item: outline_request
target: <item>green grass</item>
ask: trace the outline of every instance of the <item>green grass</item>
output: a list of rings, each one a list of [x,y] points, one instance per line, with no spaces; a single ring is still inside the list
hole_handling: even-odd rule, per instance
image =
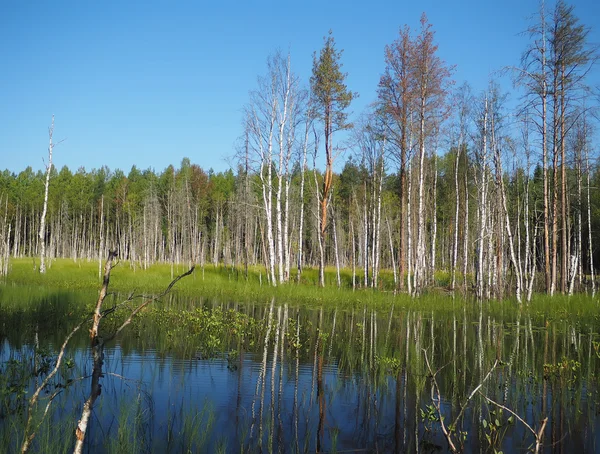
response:
[[[388,307],[392,304],[415,308],[431,309],[443,307],[452,308],[452,299],[442,292],[430,291],[427,298],[413,299],[404,294],[393,294],[393,278],[390,271],[383,271],[380,276],[380,289],[352,289],[352,278],[350,270],[341,270],[342,288],[338,289],[336,284],[335,269],[329,267],[326,271],[326,287],[321,289],[318,285],[318,270],[308,268],[303,271],[301,282],[297,283],[293,272],[290,282],[276,287],[268,284],[264,268],[251,266],[247,279],[243,269],[210,265],[203,268],[197,267],[193,275],[178,282],[173,294],[187,297],[243,302],[269,301],[274,298],[279,302],[295,305],[315,306],[330,305],[344,308],[361,307],[365,305],[376,307]],[[12,259],[10,274],[4,279],[5,287],[13,286],[59,290],[86,290],[99,289],[101,282],[98,275],[98,263],[63,259],[54,260],[44,276],[35,271],[30,259]],[[146,269],[134,268],[125,262],[120,262],[111,272],[110,291],[126,294],[132,292],[150,294],[164,290],[171,280],[171,267],[167,264],[156,264]],[[187,271],[187,265],[175,265],[173,272],[177,275]]]
[[[382,270],[379,289],[363,288],[352,289],[352,278],[350,270],[341,270],[342,288],[337,288],[334,267],[326,270],[326,287],[321,289],[318,285],[318,270],[307,268],[303,271],[301,282],[297,284],[294,270],[290,282],[276,287],[268,285],[264,267],[250,267],[247,279],[242,268],[208,265],[203,268],[197,267],[194,273],[177,284],[170,297],[164,298],[166,306],[179,298],[186,301],[189,309],[208,300],[245,303],[250,302],[267,303],[274,297],[277,303],[286,303],[292,306],[319,307],[323,305],[343,309],[360,308],[366,306],[376,309],[389,308],[392,304],[400,310],[451,311],[464,306],[475,308],[479,307],[472,298],[453,297],[452,293],[443,289],[448,277],[445,273],[436,273],[436,287],[425,291],[419,298],[412,298],[406,294],[393,292],[393,276],[389,270]],[[42,302],[44,307],[58,309],[57,304],[67,314],[72,311],[68,304],[79,305],[83,302],[64,302],[61,291],[84,290],[89,293],[87,304],[92,305],[101,283],[98,273],[98,262],[74,261],[67,259],[54,259],[45,276],[35,271],[31,258],[11,260],[11,271],[0,287],[0,292],[10,292],[11,287],[19,287],[19,298],[12,303],[4,301],[2,309],[6,309],[12,304],[17,304],[25,312],[29,303],[32,310]],[[172,279],[171,266],[167,264],[156,264],[144,270],[127,262],[118,262],[111,275],[110,291],[122,294],[138,293],[143,294],[155,294],[163,291]],[[549,313],[556,315],[596,316],[598,307],[598,297],[594,298],[584,295],[549,297],[545,295],[536,295],[530,305],[524,305],[522,309],[539,314]],[[488,302],[489,309],[500,312],[515,311],[519,306],[513,297],[499,302]],[[173,276],[187,271],[187,265],[174,265]],[[48,291],[53,295],[48,303]]]

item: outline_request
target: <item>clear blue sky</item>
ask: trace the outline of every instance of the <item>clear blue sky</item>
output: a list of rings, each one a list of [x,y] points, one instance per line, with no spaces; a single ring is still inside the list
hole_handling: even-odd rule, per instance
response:
[[[361,95],[351,108],[357,116],[373,99],[382,69],[384,46],[397,38],[399,28],[406,24],[417,30],[421,13],[425,11],[436,33],[440,56],[449,64],[456,65],[455,83],[470,82],[476,92],[485,88],[491,72],[517,63],[528,39],[519,35],[529,24],[528,18],[536,13],[539,2],[527,0],[383,1],[356,2],[340,1],[269,2],[261,1],[218,2],[90,1],[33,1],[5,0],[0,3],[0,168],[18,172],[29,166],[40,170],[47,155],[47,127],[55,114],[55,140],[67,139],[55,149],[54,164],[59,168],[66,164],[73,171],[82,166],[89,170],[105,165],[128,172],[132,165],[161,171],[170,164],[178,166],[184,156],[206,169],[225,170],[241,130],[241,111],[258,76],[265,72],[267,56],[278,48],[290,51],[295,72],[308,84],[314,51],[319,50],[329,29],[333,30],[338,47],[344,49],[343,62],[349,88]],[[592,41],[599,42],[600,2],[596,0],[575,0],[575,14],[587,25],[593,27]]]

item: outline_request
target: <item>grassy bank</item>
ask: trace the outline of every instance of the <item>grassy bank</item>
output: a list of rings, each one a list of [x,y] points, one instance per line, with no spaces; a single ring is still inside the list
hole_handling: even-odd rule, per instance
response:
[[[352,289],[352,278],[350,270],[342,270],[342,288],[338,289],[336,284],[335,269],[326,269],[326,288],[317,287],[318,269],[304,269],[301,283],[297,283],[295,274],[289,283],[275,287],[268,285],[263,267],[250,267],[247,277],[242,268],[207,265],[203,268],[197,267],[193,275],[179,282],[173,292],[173,298],[179,296],[193,302],[214,299],[233,302],[266,302],[274,298],[277,302],[308,306],[334,306],[342,309],[368,306],[377,309],[383,309],[393,305],[399,309],[421,310],[425,311],[454,310],[458,308],[478,306],[473,299],[453,295],[442,287],[433,288],[417,299],[402,293],[395,294],[392,274],[382,271],[379,289],[363,288]],[[12,286],[27,287],[30,292],[53,290],[60,296],[60,291],[83,290],[92,294],[100,288],[98,262],[78,261],[63,259],[54,260],[44,276],[34,269],[32,258],[11,260],[10,274],[1,281],[6,291]],[[187,265],[183,265],[155,264],[145,270],[126,262],[119,262],[112,272],[110,288],[115,293],[128,294],[132,292],[148,294],[157,293],[165,289],[172,277],[187,271]],[[524,310],[547,314],[552,318],[567,316],[598,316],[598,296],[576,295],[572,297],[537,295],[529,306],[523,305]],[[519,307],[514,299],[488,302],[488,309],[495,311],[513,311]],[[437,278],[438,283],[444,284],[446,276],[440,274]]]

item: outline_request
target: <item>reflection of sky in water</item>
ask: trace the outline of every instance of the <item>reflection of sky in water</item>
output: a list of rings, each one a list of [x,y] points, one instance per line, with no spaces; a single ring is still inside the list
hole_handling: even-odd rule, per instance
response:
[[[561,442],[566,452],[599,452],[597,437],[600,432],[600,419],[597,414],[599,396],[596,384],[598,360],[592,343],[591,326],[578,326],[576,331],[565,323],[550,330],[522,324],[516,336],[516,325],[483,318],[481,324],[465,319],[462,325],[439,316],[433,329],[428,319],[413,320],[408,338],[402,321],[378,326],[392,326],[391,332],[379,336],[373,357],[386,349],[398,358],[408,351],[407,377],[401,369],[399,387],[395,375],[377,368],[368,374],[369,350],[346,340],[349,323],[339,316],[336,343],[326,345],[323,370],[324,424],[322,450],[359,450],[391,452],[399,445],[401,452],[412,452],[417,444],[422,448],[447,447],[437,423],[424,423],[420,414],[431,402],[431,384],[422,359],[415,358],[415,353],[422,348],[432,349],[431,339],[436,339],[435,364],[445,366],[438,376],[443,392],[442,407],[446,413],[455,412],[481,378],[479,355],[484,354],[484,373],[498,354],[505,360],[486,388],[490,396],[516,410],[537,428],[541,417],[544,383],[542,372],[544,362],[558,363],[565,356],[581,362],[576,381],[555,380],[546,382],[546,406],[550,417],[545,444]],[[258,443],[261,388],[262,353],[242,353],[226,359],[180,359],[148,349],[141,350],[138,343],[129,339],[106,348],[102,392],[95,405],[93,421],[86,441],[89,452],[105,453],[108,439],[114,440],[122,412],[133,414],[141,404],[151,450],[155,452],[181,452],[186,434],[193,437],[197,447],[211,414],[214,419],[206,443],[199,452],[213,452],[225,443],[228,452],[239,452],[242,444],[247,452],[258,452]],[[295,420],[296,357],[294,351],[286,347],[283,369],[278,356],[273,390],[272,373],[273,345],[270,341],[264,381],[264,398],[262,416],[262,449],[268,453],[270,433],[274,451],[281,445],[284,452],[316,450],[319,407],[314,349],[302,359],[298,371],[298,416]],[[63,427],[73,428],[81,412],[81,407],[89,392],[89,380],[85,380],[65,391],[55,405],[56,417],[68,422]],[[462,429],[469,433],[468,451],[487,450],[478,409],[487,412],[488,406],[473,400],[474,405],[465,412]],[[520,423],[507,428],[503,446],[504,451],[526,451],[533,437]],[[73,344],[77,376],[91,374],[90,350],[77,347],[88,343],[87,333],[82,331]],[[5,338],[0,343],[0,361],[31,356],[32,346],[25,343],[13,346]],[[354,336],[360,337],[362,330],[354,329]],[[546,338],[548,356],[544,360]],[[503,342],[502,352],[496,349]],[[54,339],[52,349],[59,345]]]
[[[239,359],[199,359],[185,360],[170,358],[157,358],[151,350],[142,354],[131,351],[123,357],[120,347],[105,351],[105,370],[130,379],[122,380],[107,374],[104,380],[103,395],[113,395],[120,400],[126,399],[134,406],[137,393],[135,381],[141,380],[143,389],[149,392],[152,398],[154,414],[154,438],[167,430],[168,420],[181,421],[181,408],[191,414],[202,411],[204,407],[213,411],[214,416],[213,429],[213,443],[226,440],[229,448],[240,446],[242,435],[249,434],[253,420],[253,403],[256,419],[260,412],[260,390],[255,398],[262,360],[260,355],[245,353],[241,365]],[[363,426],[357,405],[358,383],[356,377],[339,379],[336,365],[324,365],[323,377],[327,407],[326,419],[328,428],[339,429],[338,445],[340,450],[343,445],[357,448],[355,438]],[[300,364],[298,376],[298,394],[299,408],[298,430],[302,447],[307,426],[311,432],[308,442],[314,451],[318,413],[316,385],[313,381],[313,364]],[[284,366],[280,401],[279,379],[281,371],[279,361],[275,373],[275,424],[279,425],[279,414],[281,418],[283,443],[292,443],[294,423],[295,358],[289,364],[287,360]],[[266,370],[263,415],[264,446],[266,446],[271,415],[272,372],[272,354],[270,352]],[[258,435],[258,419],[252,433],[255,440]],[[316,389],[310,394],[313,384]]]

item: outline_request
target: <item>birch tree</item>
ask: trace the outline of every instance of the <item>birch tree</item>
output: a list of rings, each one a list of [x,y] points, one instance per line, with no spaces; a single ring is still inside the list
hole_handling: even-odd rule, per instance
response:
[[[52,117],[51,125],[48,131],[49,136],[48,155],[48,162],[46,165],[46,171],[44,191],[44,199],[42,212],[40,220],[39,234],[40,252],[40,263],[39,272],[43,274],[46,272],[46,265],[45,261],[46,257],[46,218],[48,207],[48,195],[50,175],[52,168],[52,155],[55,144],[53,143],[54,121],[54,114]]]
[[[277,286],[277,277],[275,272],[276,258],[275,240],[273,234],[273,171],[274,143],[277,125],[278,95],[279,83],[277,74],[272,71],[273,65],[270,60],[269,64],[270,70],[266,76],[258,78],[258,88],[251,93],[251,100],[246,112],[249,131],[249,146],[253,154],[253,161],[257,167],[257,172],[260,178],[263,207],[265,216],[266,232],[265,240],[268,253],[267,260],[267,272],[272,285]]]

